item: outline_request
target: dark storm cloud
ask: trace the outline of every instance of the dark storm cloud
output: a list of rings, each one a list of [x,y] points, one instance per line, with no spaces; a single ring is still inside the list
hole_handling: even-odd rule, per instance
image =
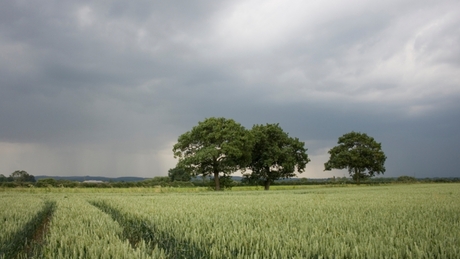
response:
[[[62,174],[135,175],[144,176],[165,175],[168,168],[174,166],[171,149],[178,136],[205,118],[213,116],[233,118],[249,129],[254,124],[279,123],[289,134],[306,142],[312,162],[304,177],[330,176],[320,168],[327,158],[327,150],[334,146],[339,136],[352,130],[365,132],[381,141],[388,158],[386,175],[395,176],[417,171],[417,176],[455,176],[460,159],[458,127],[460,56],[460,5],[455,1],[390,1],[379,3],[367,1],[342,2],[338,1],[309,2],[297,1],[187,1],[183,2],[127,1],[98,2],[90,1],[7,1],[0,3],[0,151],[4,175],[21,167],[35,174]]]

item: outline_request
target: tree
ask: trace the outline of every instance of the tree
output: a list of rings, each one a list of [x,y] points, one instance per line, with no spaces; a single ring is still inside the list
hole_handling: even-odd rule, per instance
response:
[[[330,156],[329,160],[324,165],[327,171],[334,169],[347,169],[350,175],[359,185],[361,179],[372,177],[376,174],[384,173],[385,169],[384,165],[386,157],[381,148],[381,143],[377,143],[373,138],[364,133],[354,132],[350,132],[339,138],[338,145],[334,147],[328,152]]]
[[[179,136],[177,144],[173,146],[174,157],[179,159],[177,166],[183,168],[193,176],[201,175],[205,176],[212,175],[214,179],[216,190],[220,190],[219,175],[221,173],[225,176],[233,173],[238,170],[246,168],[250,161],[252,142],[251,134],[243,126],[231,119],[219,118],[212,117],[204,120],[187,132]]]
[[[289,137],[278,124],[268,124],[264,125],[254,125],[251,131],[254,138],[254,145],[252,149],[252,160],[249,167],[252,172],[248,177],[250,182],[257,182],[265,187],[265,190],[269,190],[270,184],[281,178],[287,178],[295,176],[296,171],[300,173],[304,171],[306,164],[310,161],[306,152],[307,150],[304,146],[304,142],[299,141],[299,139]]]
[[[34,182],[36,181],[34,176],[33,175],[29,175],[26,171],[21,170],[17,170],[11,174],[10,177],[11,177],[17,182]]]
[[[189,181],[191,180],[191,176],[189,172],[184,168],[180,167],[174,167],[176,168],[169,169],[168,172],[168,177],[170,178],[171,182],[178,181],[185,181],[183,182]]]

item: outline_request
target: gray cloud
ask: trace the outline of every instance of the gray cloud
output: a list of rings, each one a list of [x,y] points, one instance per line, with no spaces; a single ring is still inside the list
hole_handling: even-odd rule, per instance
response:
[[[164,175],[174,164],[171,149],[178,136],[188,130],[206,117],[221,116],[235,119],[249,129],[254,124],[278,123],[293,136],[306,142],[313,160],[304,177],[318,177],[344,174],[340,172],[324,173],[321,167],[327,158],[327,150],[335,145],[338,137],[352,130],[366,132],[381,142],[388,157],[386,176],[415,173],[419,176],[458,176],[460,149],[453,143],[459,143],[458,122],[460,107],[460,66],[460,7],[458,1],[390,1],[379,3],[364,1],[341,2],[267,1],[200,1],[184,2],[120,1],[104,2],[82,1],[13,1],[1,3],[0,14],[0,172],[7,174],[17,169],[24,169],[33,174],[103,175],[114,176],[128,175],[147,176]]]

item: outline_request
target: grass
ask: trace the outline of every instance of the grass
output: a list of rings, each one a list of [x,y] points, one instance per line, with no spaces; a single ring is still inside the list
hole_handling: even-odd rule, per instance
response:
[[[202,188],[162,188],[96,189],[90,188],[11,189],[0,192],[0,203],[16,201],[17,210],[21,208],[24,215],[34,215],[41,207],[30,207],[30,211],[19,204],[32,204],[34,200],[55,200],[57,205],[40,253],[43,258],[244,258],[460,258],[460,184],[426,184],[334,187],[326,186],[272,186],[272,190],[268,192],[256,187],[234,187],[231,191],[215,192]]]

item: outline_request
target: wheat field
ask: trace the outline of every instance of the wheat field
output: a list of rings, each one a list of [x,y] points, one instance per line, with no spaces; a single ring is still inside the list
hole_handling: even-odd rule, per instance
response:
[[[75,192],[71,190],[23,191],[5,189],[0,192],[0,258],[460,258],[460,184],[413,184],[408,185],[359,186],[347,187],[323,187],[311,186],[301,189],[270,191],[180,192],[163,193],[150,190],[127,190],[111,191],[95,190]]]

